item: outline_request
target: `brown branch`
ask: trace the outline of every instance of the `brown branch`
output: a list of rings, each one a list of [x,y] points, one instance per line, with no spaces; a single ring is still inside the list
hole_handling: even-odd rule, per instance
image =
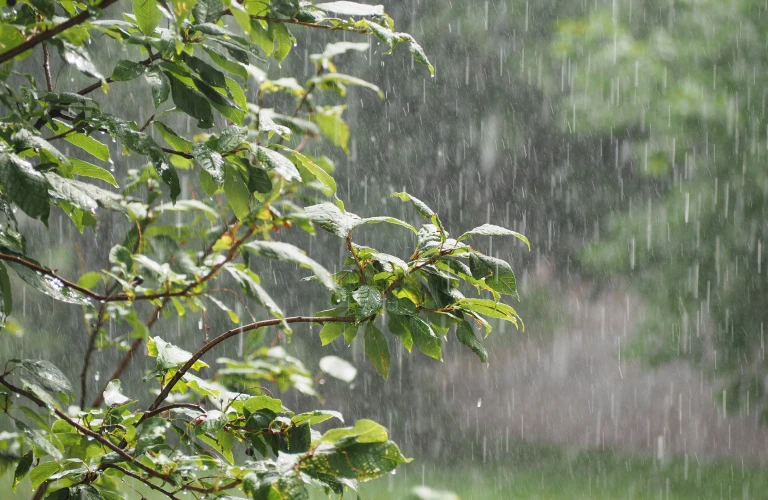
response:
[[[352,241],[352,231],[349,231],[346,240],[346,246],[349,251],[353,257],[361,276],[361,280],[364,285],[367,285],[367,281],[365,275],[364,267],[354,249]]]
[[[330,323],[334,322],[347,323],[354,323],[357,318],[349,317],[311,317],[297,316],[280,319],[278,318],[274,319],[264,320],[239,327],[225,332],[208,342],[197,351],[176,373],[163,389],[150,406],[148,411],[150,412],[158,408],[161,403],[167,398],[173,388],[201,357],[216,346],[228,339],[249,331],[264,327],[279,325],[285,323]],[[136,425],[138,425],[146,418],[146,412]]]
[[[61,419],[65,421],[83,434],[94,439],[140,469],[149,475],[165,481],[169,480],[168,476],[158,472],[145,465],[130,455],[125,451],[100,434],[81,425],[59,409],[53,408],[55,414]],[[25,397],[33,403],[40,407],[46,407],[46,404],[36,396],[27,391],[12,384],[6,380],[4,376],[0,376],[0,383],[13,392]]]
[[[141,476],[126,469],[115,464],[108,464],[103,468],[107,469],[111,468],[117,470],[118,470],[124,474],[137,480],[148,486],[150,488],[163,494],[167,497],[174,500],[180,500],[171,492],[167,491],[160,487],[154,484],[147,479]]]
[[[50,53],[49,49],[48,44],[44,42],[43,45],[43,52],[44,60],[43,64],[46,81],[48,91],[53,93],[53,82],[51,74],[50,59]]]
[[[144,338],[136,338],[131,344],[128,350],[123,357],[115,370],[108,380],[106,380],[104,386],[97,396],[92,405],[95,408],[100,406],[103,401],[103,394],[106,389],[106,385],[112,380],[119,379],[122,374],[143,342]],[[169,298],[165,298],[160,305],[156,306],[146,324],[147,330],[151,329],[154,324],[157,320],[161,311],[170,299]]]
[[[189,291],[212,278],[222,266],[234,259],[240,246],[257,230],[255,225],[248,230],[244,236],[233,245],[225,259],[212,267],[209,273],[199,280],[190,284],[180,292],[175,292],[158,296],[154,298],[163,298],[162,304],[156,307],[147,324],[147,328],[150,329],[159,316],[160,311],[165,307],[171,297],[175,296],[186,295]],[[142,344],[144,340],[140,338],[135,340],[121,360],[118,366],[112,376],[109,380],[119,379],[122,374]],[[98,407],[103,402],[103,391],[97,397],[94,403],[94,407]],[[212,252],[213,244],[204,254],[201,260]],[[231,230],[228,226],[222,233],[223,234]]]
[[[0,64],[4,63],[9,60],[33,48],[39,44],[46,41],[70,28],[81,24],[89,18],[94,9],[103,9],[117,2],[117,0],[104,0],[92,9],[85,10],[64,22],[57,25],[30,38],[23,43],[7,51],[0,54]]]
[[[34,263],[14,255],[0,254],[0,260],[12,262],[22,265],[37,272],[51,277],[61,282],[65,286],[75,290],[95,300],[101,301],[107,298],[86,288],[80,286],[59,276],[53,271]]]

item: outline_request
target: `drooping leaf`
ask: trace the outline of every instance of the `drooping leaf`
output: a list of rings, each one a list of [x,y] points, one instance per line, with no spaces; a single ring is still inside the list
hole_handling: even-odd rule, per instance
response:
[[[336,285],[331,275],[326,269],[306,255],[304,251],[294,246],[287,243],[268,241],[255,241],[243,245],[244,248],[258,255],[282,261],[295,263],[312,270],[320,282],[329,289],[334,289]]]
[[[22,456],[21,460],[18,463],[14,473],[14,477],[12,486],[14,493],[18,484],[25,478],[31,467],[34,459],[34,455],[32,449]]]
[[[488,354],[487,350],[477,338],[470,324],[466,321],[461,321],[456,328],[456,337],[462,344],[470,348],[480,359],[483,363],[487,362]]]
[[[261,146],[258,146],[256,152],[257,159],[269,170],[273,170],[282,176],[285,180],[289,182],[297,180],[301,180],[300,174],[293,163],[285,157],[279,153]]]
[[[7,264],[11,267],[18,276],[29,285],[41,292],[57,300],[68,303],[90,307],[91,303],[89,299],[80,292],[66,285],[60,280],[49,275],[45,275],[18,263],[8,262]]]
[[[176,346],[164,341],[162,338],[156,336],[147,341],[148,356],[157,357],[155,369],[151,375],[162,376],[167,371],[171,369],[178,369],[188,361],[192,356],[192,354]],[[199,371],[200,369],[208,366],[205,362],[198,360],[192,365],[192,369]]]
[[[530,250],[530,244],[527,238],[523,235],[517,232],[498,226],[490,224],[483,224],[483,225],[475,228],[461,235],[457,240],[461,241],[473,235],[488,236],[513,236],[524,242]]]
[[[170,82],[167,76],[157,67],[152,67],[144,73],[144,77],[151,90],[152,97],[155,108],[159,107],[164,102],[168,99],[171,89]]]
[[[378,373],[386,380],[388,377],[390,366],[390,355],[386,339],[381,331],[370,321],[365,329],[365,353]]]
[[[48,185],[43,175],[33,169],[31,164],[15,155],[0,153],[0,183],[9,199],[31,218],[37,218],[47,224],[50,208],[48,194]]]
[[[174,104],[182,111],[187,114],[198,120],[197,126],[204,129],[213,127],[213,114],[210,103],[206,97],[197,90],[186,85],[169,73],[168,78],[170,82],[170,89]]]
[[[404,227],[416,233],[416,229],[411,225],[393,217],[376,217],[362,218],[350,212],[343,212],[338,206],[328,203],[317,204],[304,209],[306,215],[315,223],[325,230],[343,238],[346,238],[350,231],[359,226],[366,224],[374,224],[382,222],[390,223]]]
[[[196,143],[191,150],[197,164],[201,166],[204,170],[210,174],[217,184],[221,186],[224,182],[224,165],[225,161],[221,154],[213,150],[203,143]]]
[[[139,77],[146,72],[147,66],[139,62],[124,60],[119,60],[116,65],[110,78],[114,81],[129,81]]]
[[[504,294],[517,295],[516,280],[513,270],[510,265],[505,261],[477,253],[472,253],[469,259],[469,265],[472,277],[479,280],[484,279],[486,284],[495,291]]]

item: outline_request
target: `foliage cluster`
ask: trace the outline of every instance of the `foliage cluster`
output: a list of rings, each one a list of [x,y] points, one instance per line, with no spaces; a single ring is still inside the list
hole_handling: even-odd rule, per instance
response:
[[[289,30],[306,28],[370,35],[388,51],[406,44],[414,59],[434,71],[420,45],[409,34],[398,32],[382,7],[343,1],[314,3],[295,0],[195,1],[135,0],[119,19],[100,19],[116,1],[27,0],[3,5],[0,38],[3,118],[0,133],[0,207],[5,221],[0,232],[0,310],[6,329],[14,326],[14,298],[20,282],[56,300],[82,308],[87,334],[78,394],[57,366],[46,360],[8,359],[0,377],[0,409],[17,430],[0,435],[3,456],[15,461],[14,486],[29,475],[38,498],[124,498],[128,481],[137,481],[171,499],[189,493],[199,497],[224,497],[236,488],[255,499],[308,498],[307,485],[338,495],[362,482],[380,477],[407,460],[382,426],[369,420],[319,433],[314,426],[343,416],[327,409],[293,413],[263,385],[315,394],[313,379],[302,363],[275,344],[250,350],[244,359],[219,359],[209,378],[198,372],[210,366],[202,358],[222,342],[256,330],[262,335],[291,335],[291,324],[318,323],[323,345],[343,336],[348,344],[360,336],[373,367],[386,379],[390,368],[389,343],[397,338],[409,352],[413,348],[441,360],[443,342],[453,327],[457,339],[485,361],[488,354],[475,332],[476,324],[490,333],[489,317],[523,326],[514,308],[500,301],[503,295],[518,297],[515,276],[508,262],[480,253],[468,243],[473,236],[511,236],[528,243],[522,234],[487,223],[452,239],[431,207],[405,192],[394,193],[425,221],[418,227],[389,216],[361,217],[346,211],[336,194],[332,161],[306,152],[309,143],[325,138],[346,151],[350,133],[341,103],[327,104],[317,96],[345,96],[348,86],[360,86],[384,95],[373,83],[338,72],[336,60],[349,51],[368,51],[369,43],[335,42],[310,57],[315,72],[305,83],[293,78],[269,79],[263,67],[270,58],[280,63],[297,42]],[[35,260],[35,244],[22,233],[30,219],[47,225],[53,211],[62,211],[80,232],[97,228],[98,218],[115,212],[125,220],[123,240],[110,248],[107,269],[86,271],[71,280]],[[276,261],[307,268],[310,280],[330,290],[331,309],[308,316],[288,316],[270,296],[262,281]],[[234,327],[204,340],[191,353],[150,332],[158,321],[188,314],[202,315],[211,307],[223,310]],[[348,255],[340,269],[332,274],[301,249],[278,238],[286,231],[314,232],[317,226],[339,237]],[[393,224],[412,234],[416,248],[407,260],[356,243],[353,236],[366,225]],[[142,410],[137,396],[124,394],[119,378],[144,345],[156,364],[144,380],[155,389],[151,404]],[[155,112],[138,122],[119,116],[120,107],[109,99],[110,85],[148,86]],[[142,60],[119,59],[107,77],[88,54],[93,36],[124,48],[140,49]],[[92,358],[113,348],[124,352],[106,386],[88,403]],[[83,89],[57,89],[50,70],[51,49],[56,49],[64,61],[95,81]],[[355,368],[339,358],[325,357],[320,369],[347,382],[354,378]],[[123,155],[142,158],[146,165],[113,173],[121,163],[105,140],[118,140]],[[43,87],[24,69],[39,54],[46,77]],[[174,127],[179,114],[194,120],[196,131]],[[151,312],[144,317],[136,304],[150,304]],[[250,323],[241,322],[241,308],[252,318]],[[79,151],[65,155],[63,142]],[[89,97],[101,89],[107,99]]]

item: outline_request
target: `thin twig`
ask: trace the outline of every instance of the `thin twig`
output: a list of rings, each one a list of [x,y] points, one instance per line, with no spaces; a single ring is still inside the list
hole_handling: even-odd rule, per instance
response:
[[[137,480],[145,484],[150,488],[163,494],[169,498],[175,500],[180,500],[171,492],[167,491],[160,487],[154,484],[147,479],[141,476],[115,464],[109,464],[105,466],[105,469],[112,468],[120,471],[124,474]]]
[[[91,430],[75,421],[66,414],[57,408],[53,408],[55,414],[60,418],[79,431],[83,434],[94,439],[140,469],[149,475],[165,481],[169,480],[168,476],[158,472],[138,461],[122,449],[100,434]],[[39,407],[47,407],[43,401],[33,394],[8,382],[3,376],[0,376],[0,383],[13,392],[26,398]]]
[[[367,286],[367,280],[366,280],[364,267],[354,249],[352,238],[352,231],[349,231],[346,240],[346,246],[349,251],[354,259],[360,274],[362,283]]]
[[[243,237],[234,244],[223,261],[213,266],[209,272],[199,280],[195,281],[179,292],[168,293],[159,295],[154,298],[163,298],[163,302],[154,311],[147,324],[148,330],[152,326],[159,316],[160,312],[170,299],[170,297],[187,295],[192,289],[204,283],[210,279],[227,263],[234,259],[240,246],[256,232],[256,226],[252,226]],[[132,344],[121,360],[110,380],[119,379],[122,374],[145,339],[137,338]],[[94,407],[98,407],[103,400],[102,394],[99,394],[94,402]],[[211,252],[213,247],[211,246],[204,254],[203,259]],[[222,233],[223,234],[230,230],[228,226]]]
[[[259,321],[230,330],[221,334],[208,342],[203,346],[181,367],[167,384],[149,407],[149,411],[155,410],[168,396],[173,388],[202,356],[219,344],[230,338],[241,334],[245,332],[264,327],[279,325],[285,323],[330,323],[334,322],[341,323],[352,323],[358,320],[354,317],[313,317],[297,316],[280,319],[279,318]],[[142,417],[136,425],[139,425],[146,417]]]
[[[43,52],[44,60],[43,64],[45,75],[46,80],[47,88],[49,92],[53,92],[54,88],[51,74],[50,59],[50,54],[48,45],[45,41],[43,44]]]

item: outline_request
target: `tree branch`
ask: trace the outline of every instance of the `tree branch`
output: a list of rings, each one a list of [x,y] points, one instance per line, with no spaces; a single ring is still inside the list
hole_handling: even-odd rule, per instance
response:
[[[44,275],[49,276],[61,282],[65,286],[75,290],[95,300],[102,301],[108,298],[85,288],[80,286],[59,276],[51,270],[29,261],[14,255],[0,254],[0,260],[3,260],[17,263]]]
[[[56,415],[83,434],[92,438],[113,451],[123,458],[151,476],[165,481],[169,480],[168,476],[156,471],[136,460],[130,455],[122,449],[100,434],[89,429],[81,425],[59,409],[53,408]],[[12,384],[6,380],[4,376],[0,376],[0,383],[11,391],[24,397],[40,407],[46,407],[46,404],[36,396],[27,391]]]
[[[49,49],[48,44],[44,42],[43,45],[43,50],[44,62],[43,64],[45,75],[48,92],[53,92],[53,82],[51,74],[50,61],[50,53]]]
[[[91,16],[92,9],[88,9],[62,23],[57,25],[30,38],[23,43],[7,51],[0,54],[0,64],[4,63],[9,60],[33,48],[39,44],[63,32],[70,28],[81,24]],[[100,4],[94,7],[96,9],[103,9],[117,2],[117,0],[103,0]]]
[[[176,373],[163,389],[150,406],[148,410],[136,425],[137,425],[147,418],[146,415],[158,408],[161,403],[167,398],[173,388],[201,357],[216,346],[228,339],[249,331],[264,327],[278,325],[284,323],[330,323],[334,322],[343,323],[354,323],[357,318],[349,317],[313,317],[298,316],[280,319],[278,318],[274,319],[264,320],[233,329],[223,333],[213,339],[200,348]]]
[[[173,500],[180,500],[171,492],[167,491],[160,487],[154,484],[147,479],[141,476],[126,469],[115,464],[109,464],[104,467],[106,469],[110,468],[115,469],[120,471],[124,474],[137,480],[148,486],[150,488],[163,494],[167,497]]]
[[[159,316],[160,311],[163,309],[172,296],[177,296],[186,295],[189,291],[212,278],[222,266],[234,259],[240,246],[256,232],[256,226],[252,226],[241,239],[236,242],[229,251],[225,259],[212,267],[209,273],[199,280],[189,285],[180,292],[175,292],[171,294],[158,295],[156,298],[163,298],[162,304],[156,307],[147,324],[147,328],[150,329]],[[122,374],[145,339],[140,338],[135,340],[121,360],[117,368],[109,380],[119,379]],[[103,400],[103,390],[97,397],[94,403],[95,407],[99,406]],[[213,244],[204,253],[202,260],[210,254],[213,250]],[[221,234],[231,231],[228,225]],[[151,296],[144,296],[148,298]]]

